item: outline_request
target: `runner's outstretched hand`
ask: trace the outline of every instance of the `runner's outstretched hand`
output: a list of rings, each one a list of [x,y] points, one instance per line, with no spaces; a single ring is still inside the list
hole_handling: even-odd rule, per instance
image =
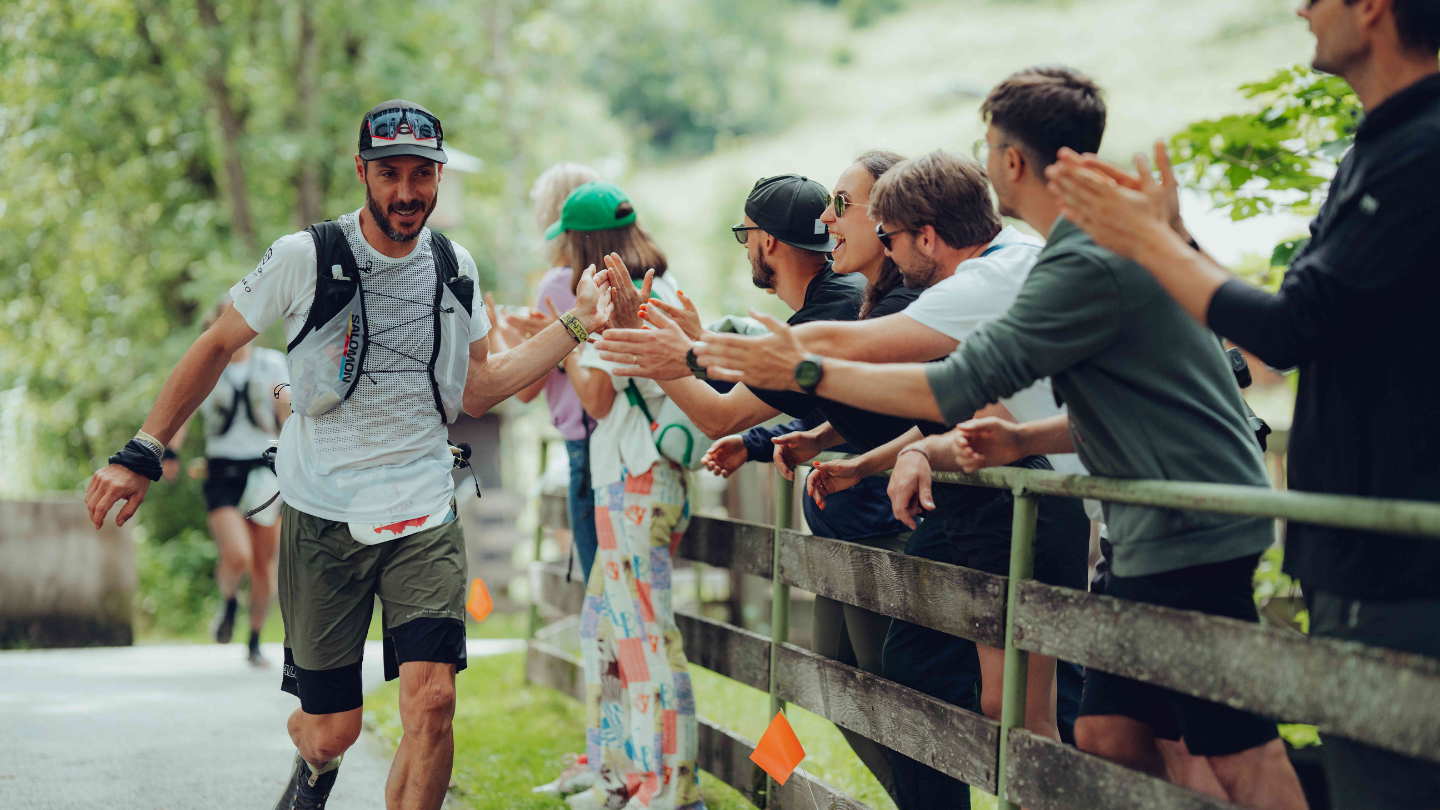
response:
[[[126,504],[116,516],[116,527],[123,526],[134,514],[144,499],[150,483],[149,479],[119,464],[109,464],[93,475],[87,487],[84,501],[96,530],[102,528],[106,515],[118,501],[125,500]]]
[[[857,458],[816,463],[806,481],[807,492],[820,509],[824,510],[826,497],[853,487],[866,477]]]
[[[704,466],[713,473],[726,479],[748,460],[748,452],[740,435],[732,435],[716,441],[707,451],[702,459]]]
[[[614,286],[606,271],[597,272],[593,264],[581,274],[576,287],[576,303],[571,312],[592,335],[602,330],[609,321],[613,313],[612,295],[614,291]]]
[[[891,501],[894,516],[912,530],[918,528],[916,516],[923,512],[936,509],[931,490],[931,470],[928,458],[921,452],[902,452],[897,459],[887,491]]]

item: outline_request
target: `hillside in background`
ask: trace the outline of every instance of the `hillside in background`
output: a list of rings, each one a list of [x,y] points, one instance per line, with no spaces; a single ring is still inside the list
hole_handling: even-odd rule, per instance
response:
[[[788,48],[784,73],[791,125],[777,134],[720,140],[712,155],[637,169],[626,185],[668,253],[682,288],[693,295],[708,317],[758,306],[779,313],[783,305],[751,286],[746,258],[727,230],[740,219],[744,196],[757,177],[789,172],[811,175],[829,187],[859,151],[882,146],[913,155],[942,147],[967,154],[983,130],[976,110],[989,87],[1019,67],[1055,61],[1083,69],[1106,89],[1110,115],[1102,154],[1117,162],[1193,121],[1253,107],[1235,88],[1270,74],[1275,68],[1309,60],[1314,42],[1288,0],[1214,0],[1201,4],[1178,4],[1161,0],[1036,0],[1032,2],[944,0],[912,5],[865,28],[852,28],[842,11],[802,3],[783,21]],[[1304,221],[1295,216],[1271,217],[1234,224],[1195,197],[1185,200],[1193,230],[1220,258],[1231,261],[1246,253],[1268,253],[1277,240],[1302,229]]]

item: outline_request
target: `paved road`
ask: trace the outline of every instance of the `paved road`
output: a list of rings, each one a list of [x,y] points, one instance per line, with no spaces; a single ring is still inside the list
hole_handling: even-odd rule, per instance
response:
[[[294,752],[284,722],[299,702],[278,690],[279,669],[256,670],[244,663],[241,644],[0,652],[0,808],[7,810],[271,810],[288,775]],[[389,759],[378,742],[366,734],[347,755],[329,807],[338,810],[381,810]],[[366,691],[382,682],[379,642],[367,644],[364,672]],[[471,640],[471,657],[515,650],[517,642]],[[264,652],[273,662],[281,659],[280,644],[266,644]]]

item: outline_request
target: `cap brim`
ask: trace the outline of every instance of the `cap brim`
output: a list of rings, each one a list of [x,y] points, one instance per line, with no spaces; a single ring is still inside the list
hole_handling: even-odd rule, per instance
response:
[[[559,236],[564,231],[562,220],[558,219],[545,230],[545,240],[552,240]]]
[[[428,159],[443,164],[448,163],[448,158],[442,149],[425,147],[413,144],[396,144],[388,146],[374,147],[360,151],[360,157],[364,160],[374,160],[396,156],[415,156]]]
[[[825,253],[833,252],[838,244],[837,240],[832,236],[822,243],[804,243],[783,239],[776,237],[780,241],[795,247],[806,250]]]

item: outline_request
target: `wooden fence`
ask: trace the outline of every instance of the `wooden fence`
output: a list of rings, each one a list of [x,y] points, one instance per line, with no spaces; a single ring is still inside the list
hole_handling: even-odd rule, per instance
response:
[[[794,489],[777,475],[777,526],[695,517],[678,548],[679,557],[772,579],[775,589],[770,638],[690,613],[676,612],[689,662],[771,694],[773,710],[788,701],[1000,798],[1001,808],[1229,808],[1234,806],[1028,732],[1023,727],[1027,653],[1040,653],[1211,700],[1416,757],[1440,762],[1440,661],[1430,658],[1041,584],[1031,578],[1037,495],[1050,494],[1244,515],[1302,519],[1310,523],[1440,538],[1440,505],[1290,492],[1229,485],[1114,480],[1003,467],[972,475],[937,474],[936,479],[1012,490],[1016,497],[1011,576],[1005,577],[797,532],[788,528]],[[1006,650],[1005,690],[1000,723],[787,643],[790,586]],[[702,717],[698,765],[764,807],[812,808],[811,790],[824,808],[862,808],[866,805],[801,771],[779,788],[748,760],[753,743]],[[566,582],[564,568],[536,563],[532,573],[533,599],[549,615],[570,617],[540,631],[528,647],[527,678],[582,699],[584,689],[579,660],[552,643],[556,634],[573,632],[584,596],[580,581]]]

